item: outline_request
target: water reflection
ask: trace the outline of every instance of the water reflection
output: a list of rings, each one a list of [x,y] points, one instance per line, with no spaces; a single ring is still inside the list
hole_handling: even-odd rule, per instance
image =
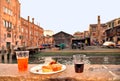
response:
[[[120,64],[120,56],[87,56],[85,63],[88,64]],[[51,56],[49,57],[43,57],[35,58],[34,60],[32,59],[33,60],[29,62],[32,63],[39,63],[40,64],[45,63],[45,59],[49,59],[47,58],[51,59],[50,58],[57,61],[58,62],[62,64],[70,65],[73,64],[73,60],[72,56]]]

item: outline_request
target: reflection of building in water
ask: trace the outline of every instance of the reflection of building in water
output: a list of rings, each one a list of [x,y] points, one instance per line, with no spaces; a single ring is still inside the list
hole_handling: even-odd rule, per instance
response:
[[[104,63],[109,63],[109,59],[108,56],[105,56],[104,59]]]

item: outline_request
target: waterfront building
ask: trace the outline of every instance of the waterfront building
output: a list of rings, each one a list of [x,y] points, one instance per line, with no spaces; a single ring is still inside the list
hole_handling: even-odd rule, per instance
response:
[[[65,44],[66,47],[71,47],[72,40],[73,36],[72,35],[62,31],[59,32],[53,35],[54,41],[54,45],[56,45]]]
[[[117,44],[119,44],[120,40],[120,18],[115,18],[117,19],[114,19],[110,21],[109,20],[106,24],[107,26],[107,30],[105,31],[106,33],[107,38],[105,39],[108,41],[112,41],[116,43]]]
[[[54,32],[51,30],[44,30],[44,44],[48,44],[52,45],[53,43],[53,38]]]
[[[107,25],[105,24],[101,24],[100,20],[100,16],[98,16],[98,23],[96,24],[90,24],[89,27],[90,39],[91,45],[101,44],[106,40],[106,36],[105,31],[107,29]]]
[[[41,44],[42,44],[43,38],[42,39],[43,35],[43,30],[44,32],[43,28],[38,25],[34,23],[34,18],[32,18],[32,22],[30,22],[30,18],[29,15],[27,20],[21,17],[20,12],[20,6],[21,6],[18,0],[0,0],[0,47],[1,49],[4,45],[5,48],[11,48],[12,46],[17,47],[26,46],[30,47],[33,46],[37,46]]]
[[[38,45],[42,44],[43,38],[42,38],[44,30],[43,29],[43,28],[38,25],[37,26],[34,22],[34,18],[32,18],[32,22],[30,21],[30,17],[29,15],[27,20],[21,17],[21,36],[20,34],[21,41],[21,45],[27,47],[29,47],[40,46]]]
[[[0,48],[3,46],[7,48],[13,45],[21,45],[20,32],[19,33],[20,26],[21,22],[20,24],[20,17],[21,19],[20,14],[20,4],[18,0],[0,0]]]
[[[76,32],[72,35],[77,39],[84,39],[84,32]]]
[[[74,38],[72,38],[72,45],[73,43],[77,44],[81,42],[82,43],[86,42],[85,41],[84,32],[78,32],[80,31],[76,32],[73,34]]]

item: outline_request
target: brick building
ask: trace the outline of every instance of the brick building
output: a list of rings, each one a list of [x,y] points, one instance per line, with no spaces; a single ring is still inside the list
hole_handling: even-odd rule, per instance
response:
[[[91,45],[93,45],[97,43],[101,44],[106,40],[106,36],[105,31],[107,29],[107,25],[105,24],[101,24],[100,20],[100,16],[98,16],[98,23],[96,24],[91,24],[89,25],[90,39]]]
[[[106,40],[108,41],[112,41],[116,43],[117,45],[119,43],[120,45],[120,18],[115,18],[117,19],[114,19],[106,23],[107,25],[106,36],[107,36]]]
[[[42,43],[43,39],[42,37],[43,35],[43,28],[42,28],[34,23],[34,18],[32,18],[32,22],[30,22],[29,18],[29,16],[27,20],[21,17],[20,14],[20,4],[18,0],[0,0],[0,49],[3,45],[6,48],[13,46],[11,45],[16,46],[36,46]]]
[[[73,36],[72,35],[62,31],[59,32],[53,35],[54,43],[55,45],[59,45],[63,43],[64,45],[65,43],[66,47],[71,47],[71,44]]]
[[[21,45],[21,42],[19,41],[21,41],[19,37],[20,33],[19,31],[20,25],[20,4],[18,0],[0,0],[0,49],[2,46],[6,47],[10,47],[12,45]]]
[[[20,34],[21,41],[21,45],[24,46],[32,47],[33,46],[40,46],[38,45],[42,44],[43,38],[42,39],[43,33],[43,28],[38,25],[34,24],[34,18],[32,18],[32,22],[30,22],[30,18],[29,15],[27,20],[21,17],[21,36]]]

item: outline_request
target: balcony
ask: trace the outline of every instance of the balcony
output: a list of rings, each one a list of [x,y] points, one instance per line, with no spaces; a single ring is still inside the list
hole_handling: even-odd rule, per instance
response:
[[[10,28],[9,26],[7,29],[8,32],[11,32],[12,30],[11,26]]]

